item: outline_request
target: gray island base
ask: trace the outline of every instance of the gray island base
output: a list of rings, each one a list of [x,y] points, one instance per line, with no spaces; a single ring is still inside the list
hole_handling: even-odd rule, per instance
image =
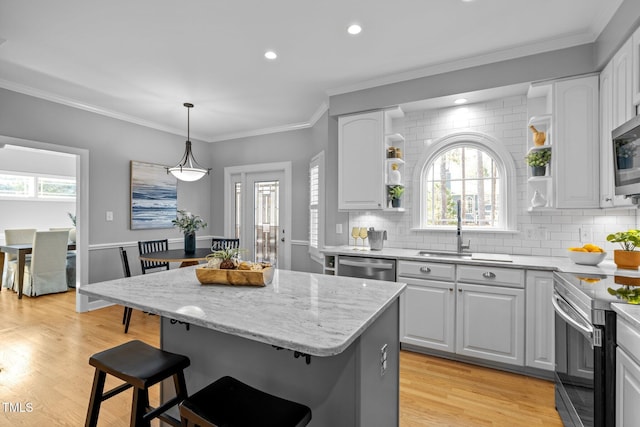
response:
[[[399,426],[399,297],[405,287],[403,283],[388,282],[277,270],[272,283],[264,287],[238,287],[219,285],[200,285],[195,276],[194,267],[190,267],[83,286],[79,291],[87,295],[161,315],[161,348],[186,355],[191,359],[191,365],[185,372],[190,395],[222,376],[229,375],[265,391],[309,406],[314,414],[309,426],[337,426],[388,427]],[[168,382],[162,389],[162,400],[171,398],[173,386]],[[247,410],[251,410],[251,402],[246,402]]]

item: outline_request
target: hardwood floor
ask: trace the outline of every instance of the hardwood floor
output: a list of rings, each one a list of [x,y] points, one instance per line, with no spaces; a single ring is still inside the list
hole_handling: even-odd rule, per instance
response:
[[[17,300],[17,295],[5,289],[0,294],[0,414],[0,426],[80,426],[84,424],[94,370],[88,363],[89,355],[132,339],[139,339],[155,346],[159,346],[159,319],[134,310],[129,334],[125,335],[121,324],[123,308],[115,306],[88,313],[75,313],[75,292]],[[401,352],[401,391],[400,426],[563,426],[553,405],[553,384],[545,381],[408,352]],[[103,403],[98,426],[128,426],[132,393],[128,391]],[[152,404],[157,403],[157,389],[151,396]],[[118,381],[107,381],[107,387],[117,385]]]

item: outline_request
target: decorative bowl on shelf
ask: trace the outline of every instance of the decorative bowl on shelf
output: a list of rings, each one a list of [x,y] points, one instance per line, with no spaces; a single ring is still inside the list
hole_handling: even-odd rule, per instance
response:
[[[595,266],[602,262],[606,256],[607,252],[585,252],[573,251],[569,250],[569,257],[574,263],[582,265],[588,265]]]

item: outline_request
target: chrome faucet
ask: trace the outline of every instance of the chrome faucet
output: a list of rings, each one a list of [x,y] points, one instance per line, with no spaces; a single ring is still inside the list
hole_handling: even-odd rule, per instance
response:
[[[459,199],[457,202],[457,253],[461,253],[465,250],[470,249],[470,242],[466,245],[463,244],[462,233],[462,229],[461,206],[461,202]]]

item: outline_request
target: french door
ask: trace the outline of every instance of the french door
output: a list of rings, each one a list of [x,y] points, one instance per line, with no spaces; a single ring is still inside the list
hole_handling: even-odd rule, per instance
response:
[[[247,251],[241,254],[242,259],[261,262],[266,261],[279,268],[290,269],[291,196],[290,163],[282,163],[253,165],[225,168],[225,236],[240,238],[240,247]]]

